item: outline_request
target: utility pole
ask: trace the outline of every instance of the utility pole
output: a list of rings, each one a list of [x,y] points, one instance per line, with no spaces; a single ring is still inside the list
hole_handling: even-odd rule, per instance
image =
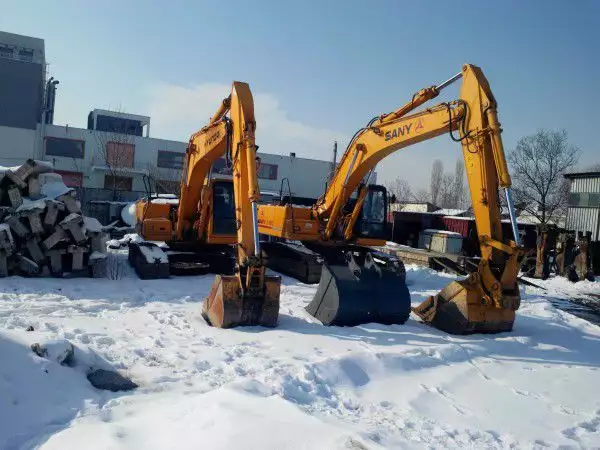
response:
[[[330,173],[329,181],[331,181],[335,172],[337,163],[337,141],[334,141],[333,152],[333,158]]]

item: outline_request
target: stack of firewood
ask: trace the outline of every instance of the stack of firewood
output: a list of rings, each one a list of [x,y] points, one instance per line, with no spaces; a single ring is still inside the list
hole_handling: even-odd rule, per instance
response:
[[[102,226],[96,219],[82,216],[80,201],[76,198],[74,190],[65,186],[60,175],[52,172],[52,166],[47,163],[28,159],[21,167],[0,169],[0,277],[11,275],[38,276],[61,276],[70,275],[102,277],[106,276],[106,238]]]

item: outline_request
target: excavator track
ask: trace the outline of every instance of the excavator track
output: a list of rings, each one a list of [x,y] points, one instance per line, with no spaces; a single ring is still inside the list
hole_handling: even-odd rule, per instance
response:
[[[233,247],[226,245],[221,246],[213,245],[202,245],[195,243],[190,244],[179,242],[169,246],[161,247],[152,242],[129,243],[129,262],[141,279],[156,279],[167,278],[172,275],[180,276],[200,275],[210,273],[231,275],[234,271],[235,262]]]

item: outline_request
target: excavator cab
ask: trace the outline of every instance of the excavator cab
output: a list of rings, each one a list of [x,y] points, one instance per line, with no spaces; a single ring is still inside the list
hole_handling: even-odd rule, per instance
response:
[[[228,180],[220,180],[213,183],[212,188],[213,204],[211,225],[209,223],[210,235],[227,235],[235,237],[236,233],[235,200],[234,201],[233,183]]]
[[[387,191],[385,187],[380,185],[369,185],[359,216],[353,227],[354,235],[361,238],[374,239],[387,239]]]

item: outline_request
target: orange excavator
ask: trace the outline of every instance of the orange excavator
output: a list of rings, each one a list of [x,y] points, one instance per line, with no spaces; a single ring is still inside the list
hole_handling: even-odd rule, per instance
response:
[[[179,202],[169,202],[149,198],[136,203],[136,226],[142,237],[148,241],[165,241],[168,246],[166,251],[151,242],[130,243],[129,258],[138,273],[145,278],[167,277],[175,269],[183,270],[183,266],[204,267],[215,272],[226,272],[217,275],[209,295],[204,303],[202,314],[211,325],[223,328],[245,325],[275,326],[278,320],[280,277],[267,275],[265,265],[262,259],[257,224],[257,203],[260,197],[257,180],[254,106],[251,92],[247,83],[233,82],[231,94],[222,103],[207,125],[191,137],[185,155]],[[223,156],[230,162],[233,176],[229,179],[212,177],[212,165]],[[231,272],[223,269],[231,256],[234,262]]]
[[[519,241],[517,226],[510,189],[511,182],[505,158],[497,114],[497,104],[488,82],[480,68],[466,64],[459,73],[442,84],[419,90],[407,104],[392,112],[374,118],[358,131],[351,140],[326,191],[311,208],[292,205],[260,205],[258,209],[259,233],[293,241],[301,241],[310,252],[299,252],[284,243],[276,243],[264,248],[269,259],[278,262],[278,268],[307,263],[306,253],[314,252],[324,259],[318,291],[306,310],[327,325],[353,325],[366,322],[399,323],[406,321],[411,310],[410,298],[400,266],[382,257],[373,247],[385,245],[386,193],[382,186],[369,186],[368,180],[377,163],[392,153],[426,140],[448,133],[462,148],[482,257],[477,270],[461,281],[454,281],[413,310],[423,321],[449,333],[459,334],[508,331],[512,329],[520,299],[517,277],[523,254]],[[460,96],[457,100],[419,109],[426,102],[438,96],[443,89],[462,78]],[[504,191],[511,218],[513,239],[502,236],[499,188]]]

